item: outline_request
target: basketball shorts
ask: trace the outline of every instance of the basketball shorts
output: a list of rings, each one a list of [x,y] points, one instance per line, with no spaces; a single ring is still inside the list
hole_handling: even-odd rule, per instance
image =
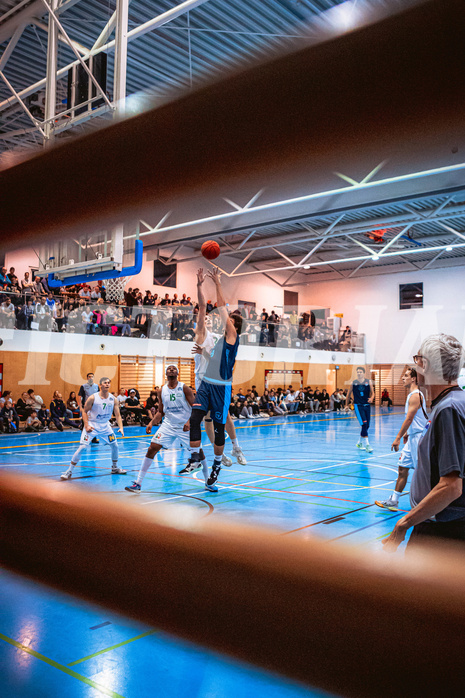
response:
[[[418,448],[419,442],[422,436],[422,432],[421,432],[410,435],[400,454],[398,461],[398,466],[410,469],[415,469],[418,461]]]
[[[164,422],[158,429],[152,439],[151,443],[158,444],[165,449],[174,448],[178,443],[183,448],[190,451],[190,435],[189,431],[183,431],[183,427],[175,428]]]
[[[84,445],[88,446],[94,438],[97,438],[105,444],[110,445],[116,441],[116,436],[112,428],[108,424],[108,428],[94,429],[88,433],[85,428],[81,431],[80,445]]]
[[[216,423],[225,424],[228,416],[232,392],[232,384],[213,384],[203,380],[196,394],[196,400],[192,409],[201,409],[207,413],[210,412],[210,416]]]
[[[371,406],[368,402],[367,404],[354,404],[354,410],[358,420],[361,427],[361,437],[368,437],[368,431],[370,424]]]

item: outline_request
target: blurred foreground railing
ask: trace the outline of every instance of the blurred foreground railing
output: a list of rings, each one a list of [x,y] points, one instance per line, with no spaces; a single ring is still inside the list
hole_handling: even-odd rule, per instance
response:
[[[465,564],[462,548],[424,549],[403,557],[348,549],[316,539],[302,541],[281,537],[275,532],[235,525],[215,518],[200,521],[184,509],[162,506],[149,514],[141,508],[97,494],[90,494],[69,483],[52,483],[24,476],[2,474],[0,481],[0,563],[11,570],[192,641],[268,669],[345,696],[390,697],[394,694],[415,697],[463,694],[462,660],[465,648]]]

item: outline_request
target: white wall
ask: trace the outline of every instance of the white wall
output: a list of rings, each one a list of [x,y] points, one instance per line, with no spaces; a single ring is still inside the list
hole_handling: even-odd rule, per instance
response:
[[[222,277],[222,283],[227,302],[236,307],[238,300],[256,302],[256,308],[260,312],[264,306],[269,312],[274,308],[281,309],[283,305],[284,292],[282,288],[262,275],[254,275],[250,276],[234,278]],[[148,289],[162,296],[168,292],[171,298],[177,292],[180,299],[183,293],[197,301],[196,280],[197,268],[202,267],[206,270],[212,267],[199,255],[199,260],[178,264],[177,272],[177,288],[167,288],[153,285],[153,261],[147,260],[145,253],[143,268],[140,274],[131,278],[127,286],[138,287],[142,292]],[[206,298],[216,302],[215,290],[213,282],[207,279],[204,287]]]
[[[192,358],[192,342],[122,337],[98,336],[75,333],[62,333],[0,329],[2,344],[1,351],[59,353],[78,355],[117,355]],[[244,361],[263,361],[279,363],[310,363],[316,365],[327,365],[331,364],[350,365],[357,363],[364,363],[364,353],[332,352],[294,348],[261,347],[253,346],[239,346],[238,359]]]
[[[299,288],[299,298],[310,307],[328,306],[333,313],[344,313],[342,323],[366,335],[366,358],[368,363],[398,363],[411,362],[412,355],[416,353],[423,338],[435,332],[444,332],[456,336],[461,342],[465,343],[465,267],[451,268],[365,277],[327,282],[320,282]],[[399,284],[423,282],[424,306],[421,310],[399,310]]]

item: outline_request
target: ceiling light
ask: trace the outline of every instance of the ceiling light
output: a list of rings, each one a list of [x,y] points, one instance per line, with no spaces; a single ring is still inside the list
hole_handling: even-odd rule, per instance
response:
[[[415,294],[415,297],[418,298],[422,298],[423,296],[423,294]]]
[[[372,258],[373,261],[375,261],[379,260],[379,255],[373,255]]]
[[[444,249],[447,249],[445,250],[449,252],[453,250],[453,247],[449,245],[450,246],[448,246]]]
[[[304,266],[303,264],[303,269],[307,269],[306,270],[310,269],[310,265],[309,264],[305,264]]]

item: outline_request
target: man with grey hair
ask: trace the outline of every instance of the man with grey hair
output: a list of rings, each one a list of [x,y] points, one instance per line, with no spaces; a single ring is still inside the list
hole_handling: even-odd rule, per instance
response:
[[[465,476],[465,392],[458,386],[457,381],[464,362],[464,352],[462,346],[455,337],[443,334],[430,335],[424,340],[418,353],[413,358],[418,367],[419,380],[427,387],[432,399],[430,425],[418,445],[418,465],[414,473],[410,493],[411,511],[401,518],[388,538],[383,541],[386,550],[393,552],[404,539],[408,528],[414,526],[408,546],[409,548],[429,537],[465,541],[465,496],[463,483]]]

